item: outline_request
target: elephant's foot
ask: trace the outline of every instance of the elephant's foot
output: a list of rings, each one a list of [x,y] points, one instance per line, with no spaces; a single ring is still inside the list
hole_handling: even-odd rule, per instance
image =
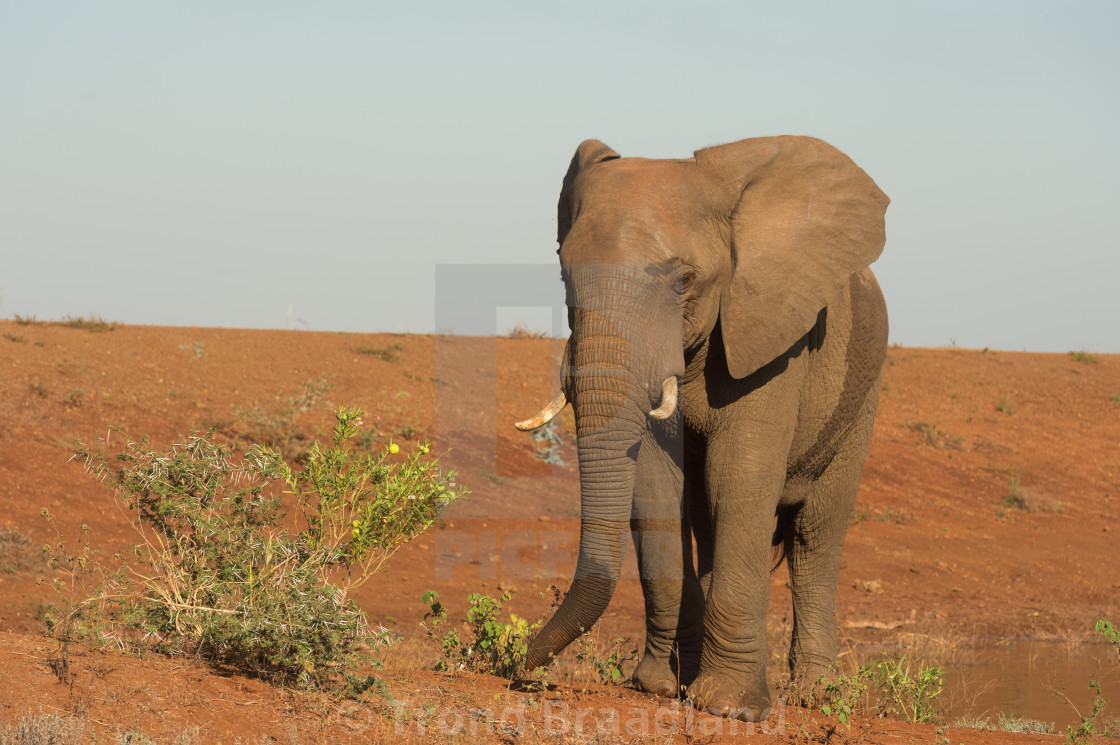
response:
[[[681,677],[680,672],[676,665],[672,664],[669,657],[653,654],[647,651],[632,675],[631,684],[637,689],[660,697],[675,698],[680,695],[681,687],[688,684]]]
[[[818,661],[810,661],[803,658],[792,662],[789,695],[789,703],[808,708],[817,708],[821,705],[823,697],[823,687],[821,683],[822,676],[829,675],[831,666]]]
[[[643,657],[632,675],[631,682],[635,688],[658,696],[676,698],[680,696],[682,689],[692,683],[699,669],[700,653],[702,642],[702,634],[696,633],[673,640],[654,637],[648,637]]]
[[[761,718],[769,714],[771,707],[769,690],[764,677],[758,680],[753,680],[740,674],[732,675],[701,671],[693,683],[687,688],[694,707],[713,715],[753,722],[760,722]]]

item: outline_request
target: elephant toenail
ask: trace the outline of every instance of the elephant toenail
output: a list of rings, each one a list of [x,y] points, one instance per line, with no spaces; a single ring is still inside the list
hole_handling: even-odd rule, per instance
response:
[[[715,705],[709,706],[704,709],[704,712],[715,716],[724,717],[728,717],[732,714],[733,710],[728,704],[721,704],[719,705]]]

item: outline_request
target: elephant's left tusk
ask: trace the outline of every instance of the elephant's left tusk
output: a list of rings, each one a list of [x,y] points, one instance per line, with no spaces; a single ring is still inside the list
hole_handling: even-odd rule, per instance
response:
[[[529,431],[537,429],[550,421],[563,410],[567,403],[567,399],[563,390],[560,390],[550,403],[539,413],[535,416],[529,419],[515,423],[515,427],[519,430],[524,431]]]
[[[649,416],[654,419],[663,420],[668,418],[673,415],[677,407],[678,395],[677,380],[675,376],[670,376],[663,381],[662,388],[662,396],[660,406],[656,409],[649,412]]]

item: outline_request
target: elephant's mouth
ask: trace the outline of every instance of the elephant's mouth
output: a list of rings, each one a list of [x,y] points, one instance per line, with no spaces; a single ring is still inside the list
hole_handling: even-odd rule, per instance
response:
[[[541,427],[553,420],[568,405],[567,394],[561,389],[547,405],[537,414],[525,420],[515,423],[515,427],[521,431],[532,431]],[[676,376],[669,376],[663,382],[661,388],[661,400],[656,408],[647,413],[650,418],[658,420],[665,420],[669,418],[676,412],[678,401],[678,384]]]

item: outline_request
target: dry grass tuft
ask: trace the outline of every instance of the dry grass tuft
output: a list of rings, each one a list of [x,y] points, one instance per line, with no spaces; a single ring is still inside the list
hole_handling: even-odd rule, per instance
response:
[[[40,548],[34,545],[29,537],[14,527],[6,526],[0,526],[0,574],[41,570],[47,567],[46,561]]]
[[[1043,512],[1059,514],[1063,513],[1066,507],[1064,503],[1047,498],[1038,488],[1030,488],[1022,486],[1018,478],[1010,478],[1008,491],[1004,499],[1004,504],[1010,507],[1028,512]]]
[[[907,427],[912,431],[922,434],[926,445],[942,449],[963,450],[964,437],[950,435],[940,428],[937,423],[918,422],[912,423],[907,422]]]
[[[107,321],[101,317],[91,313],[86,316],[81,316],[67,315],[61,320],[55,323],[55,325],[82,330],[94,333],[101,333],[114,330],[117,326],[113,323]]]
[[[511,339],[547,339],[551,337],[547,331],[530,329],[523,322],[517,322],[514,327],[507,332],[507,337]]]

